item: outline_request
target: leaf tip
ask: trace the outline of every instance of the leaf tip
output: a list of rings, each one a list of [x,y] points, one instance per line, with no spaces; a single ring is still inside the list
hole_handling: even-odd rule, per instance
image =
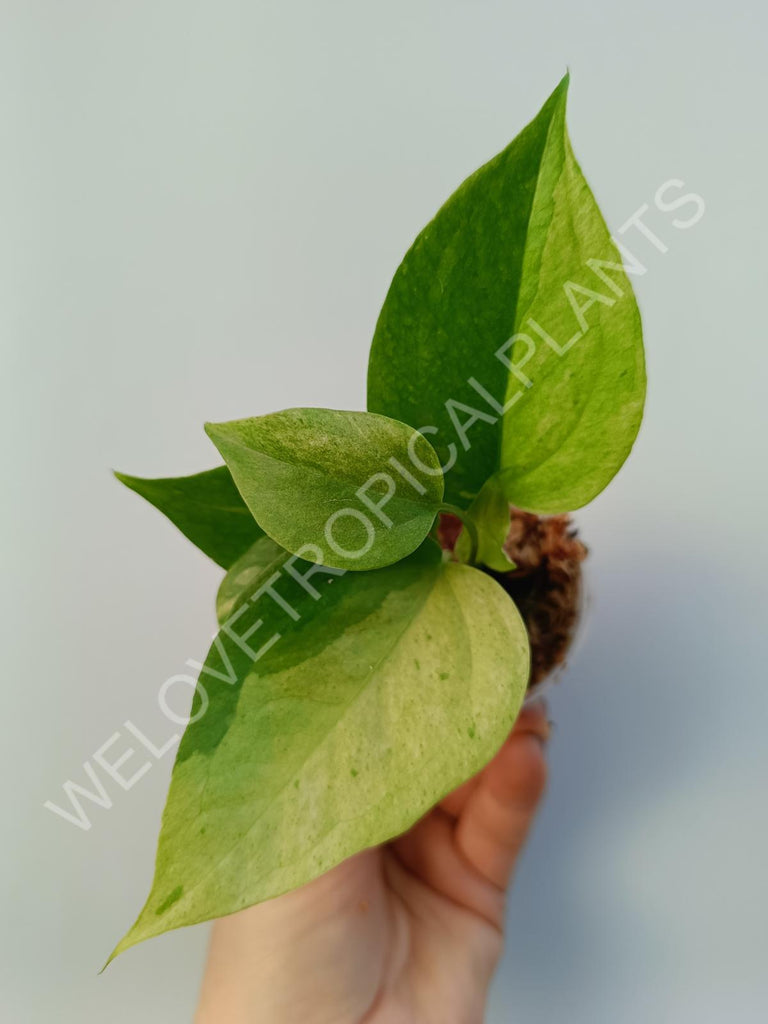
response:
[[[97,976],[101,976],[106,970],[112,962],[117,954],[116,948],[109,956],[105,962],[102,966],[97,972]]]
[[[206,434],[216,447],[220,450],[220,442],[227,440],[227,432],[225,423],[217,423],[206,421],[204,424],[204,430]]]
[[[154,481],[151,479],[139,477],[123,473],[116,470],[112,470],[113,476],[123,485],[146,500],[153,504],[155,503],[152,496]]]
[[[101,976],[120,953],[124,951],[131,943],[126,944],[126,939],[130,933],[121,939],[111,952],[102,966],[97,972],[97,976]]]
[[[98,972],[98,975],[102,975],[114,960],[128,949],[136,945],[157,933],[156,931],[148,931],[142,928],[146,907],[146,905],[139,916],[131,927],[118,942]]]
[[[115,470],[111,470],[112,474],[116,480],[132,491],[146,498],[147,496],[145,492],[146,485],[151,482],[139,477],[138,477]]]
[[[565,73],[558,83],[550,96],[550,100],[554,100],[565,104],[567,99],[570,83],[570,68],[567,67]]]

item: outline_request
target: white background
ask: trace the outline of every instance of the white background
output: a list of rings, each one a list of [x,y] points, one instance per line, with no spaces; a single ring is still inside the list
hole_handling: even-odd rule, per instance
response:
[[[645,323],[650,382],[646,421],[633,456],[607,492],[577,518],[591,549],[589,626],[551,705],[555,722],[550,793],[509,904],[509,943],[488,1010],[490,1023],[754,1024],[767,1018],[766,881],[765,439],[766,9],[762,2],[524,3],[391,0],[387,3],[140,0],[5,0],[1,8],[0,275],[2,282],[3,651],[0,1019],[11,1022],[186,1022],[192,1015],[206,938],[205,926],[171,934],[129,952],[99,978],[95,973],[146,897],[170,765],[167,757],[126,794],[112,786],[113,809],[92,811],[93,829],[83,833],[42,808],[128,718],[158,742],[169,733],[155,700],[162,681],[205,652],[219,572],[154,512],[110,478],[109,467],[147,476],[194,472],[218,461],[200,425],[300,404],[362,409],[368,344],[389,280],[407,246],[447,194],[528,122],[569,65],[572,75],[569,120],[575,149],[612,228],[617,228],[669,178],[680,178],[707,200],[706,217],[687,233],[656,213],[648,221],[670,248],[664,256],[639,240],[649,271],[636,285]]]

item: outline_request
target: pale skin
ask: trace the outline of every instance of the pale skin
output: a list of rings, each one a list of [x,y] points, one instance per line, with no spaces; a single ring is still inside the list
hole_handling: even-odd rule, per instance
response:
[[[546,784],[545,745],[550,728],[543,700],[525,705],[507,742],[482,772],[447,797],[407,833],[389,844],[359,854],[299,890],[215,922],[196,1020],[197,1024],[439,1024],[482,1024],[488,987],[502,950],[506,892]]]

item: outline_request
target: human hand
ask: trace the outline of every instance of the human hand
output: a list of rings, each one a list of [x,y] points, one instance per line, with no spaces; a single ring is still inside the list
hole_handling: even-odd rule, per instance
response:
[[[502,949],[505,895],[519,853],[526,838],[546,782],[544,747],[549,731],[545,703],[538,700],[525,705],[507,742],[485,769],[447,797],[406,834],[385,845],[358,854],[302,888],[215,922],[195,1024],[479,1024],[482,1020],[488,986]]]

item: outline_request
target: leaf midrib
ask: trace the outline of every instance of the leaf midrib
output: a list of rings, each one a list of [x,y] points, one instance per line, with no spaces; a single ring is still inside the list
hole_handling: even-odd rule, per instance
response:
[[[532,218],[537,205],[542,184],[542,169],[549,149],[551,135],[557,109],[555,105],[547,127],[547,133],[538,163],[536,181],[533,195],[527,217],[523,245],[523,254],[520,265],[520,273],[517,291],[515,295],[512,322],[513,327],[512,334],[518,333],[520,325],[518,321],[519,307],[521,293],[529,251]],[[500,418],[500,427],[497,433],[497,473],[503,471],[504,423],[504,418]],[[507,378],[507,386],[505,390],[505,402],[509,400],[513,377],[510,373]],[[541,275],[538,274],[536,284],[536,290],[528,309],[532,306],[539,291]],[[565,167],[565,160],[557,178],[558,183]]]

